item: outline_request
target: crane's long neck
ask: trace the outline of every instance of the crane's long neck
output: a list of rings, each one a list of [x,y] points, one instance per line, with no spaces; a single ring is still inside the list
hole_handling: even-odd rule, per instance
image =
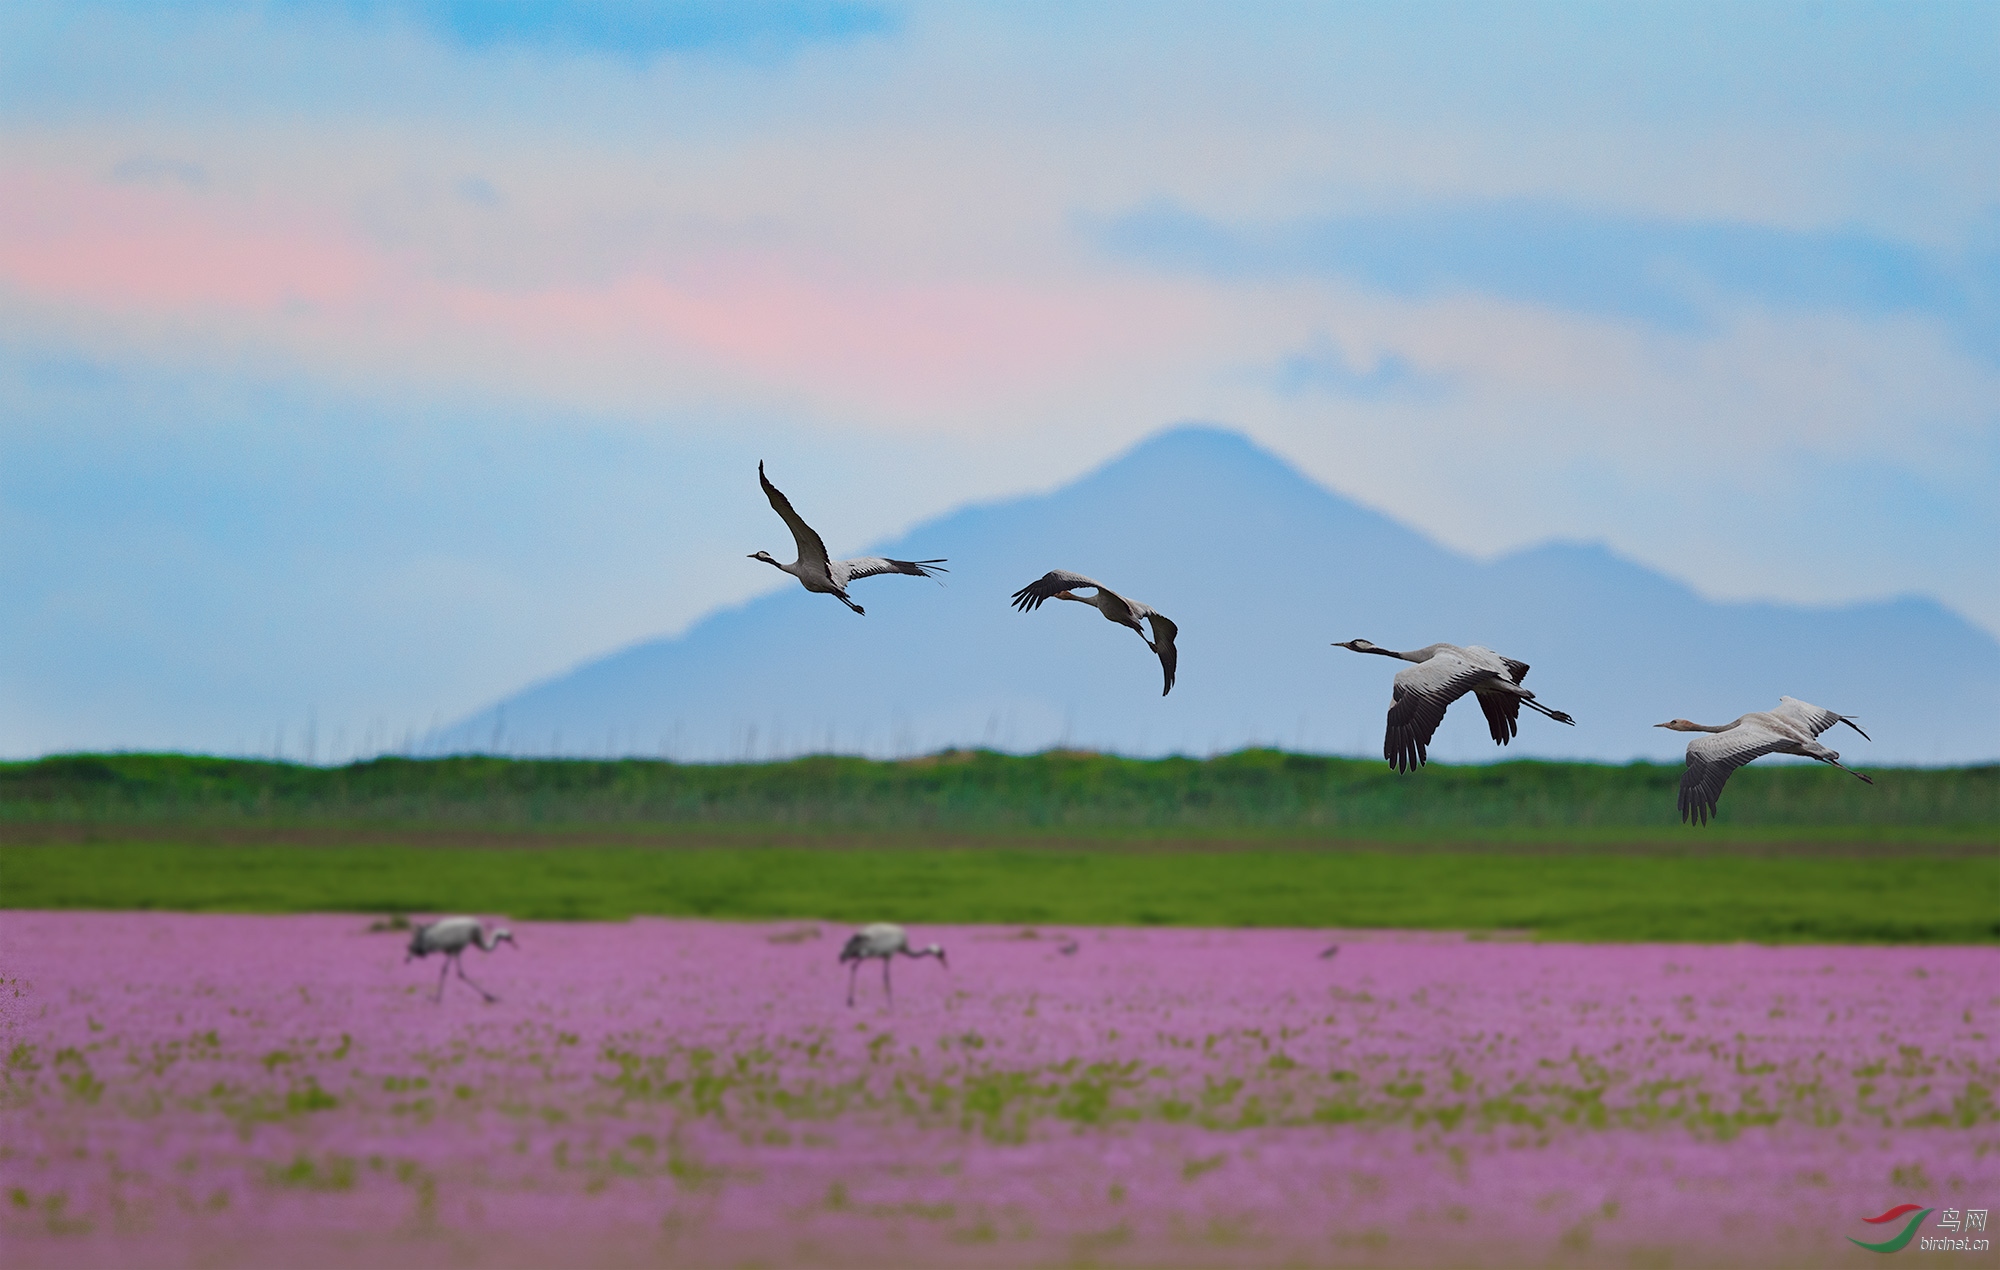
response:
[[[498,940],[482,928],[474,932],[473,941],[482,951],[489,952],[494,951],[498,945]]]
[[[1399,651],[1372,645],[1358,650],[1369,654],[1380,655],[1410,662],[1420,663],[1428,660],[1433,652],[1433,648],[1408,651]]]

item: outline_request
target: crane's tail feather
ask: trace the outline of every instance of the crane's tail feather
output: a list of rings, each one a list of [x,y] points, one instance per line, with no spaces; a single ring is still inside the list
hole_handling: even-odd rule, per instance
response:
[[[909,561],[890,559],[889,563],[896,567],[897,571],[908,575],[935,579],[935,575],[950,572],[942,566],[948,558],[940,558],[932,560]]]

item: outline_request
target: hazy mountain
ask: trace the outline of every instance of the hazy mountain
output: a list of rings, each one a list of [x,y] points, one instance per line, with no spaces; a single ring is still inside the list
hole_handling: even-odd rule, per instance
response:
[[[856,584],[867,617],[793,586],[701,620],[682,636],[635,645],[530,688],[434,736],[426,748],[527,753],[662,754],[693,760],[817,752],[913,753],[961,743],[1027,751],[1061,744],[1138,754],[1205,753],[1259,743],[1338,753],[1378,753],[1394,662],[1328,647],[1356,635],[1393,648],[1439,641],[1487,644],[1535,666],[1527,685],[1580,721],[1574,729],[1524,714],[1521,737],[1505,752],[1491,745],[1475,705],[1455,706],[1432,750],[1437,758],[1678,756],[1686,740],[1647,726],[1677,715],[1718,722],[1792,694],[1860,717],[1875,743],[1846,733],[1834,745],[1862,762],[1957,762],[2000,758],[2000,642],[1935,602],[1917,597],[1831,608],[1709,602],[1682,584],[1592,545],[1551,544],[1480,564],[1332,493],[1235,433],[1193,426],[1164,433],[1061,490],[952,513],[870,551],[905,558],[950,557],[948,586],[893,576]],[[1174,617],[1180,627],[1180,682],[1163,700],[1158,664],[1136,636],[1083,607],[1056,602],[1029,616],[1007,606],[1011,591],[1057,566],[1090,574]],[[774,515],[764,545],[789,557],[788,535]],[[795,476],[788,491],[810,517],[812,484]]]

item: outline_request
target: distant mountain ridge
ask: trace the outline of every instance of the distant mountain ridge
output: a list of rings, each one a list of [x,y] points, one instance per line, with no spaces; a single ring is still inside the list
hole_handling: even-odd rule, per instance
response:
[[[1721,722],[1790,694],[1858,716],[1876,741],[1846,736],[1842,753],[1861,764],[1973,762],[2000,758],[2000,642],[1935,601],[1915,597],[1836,607],[1716,602],[1598,545],[1551,543],[1482,564],[1333,493],[1233,431],[1187,426],[1162,433],[1055,492],[966,508],[924,524],[869,554],[951,560],[947,587],[893,576],[856,585],[866,618],[794,586],[707,616],[680,636],[630,646],[527,689],[427,738],[426,751],[650,755],[692,760],[763,758],[818,751],[903,755],[965,744],[1026,752],[1060,745],[1132,754],[1211,753],[1257,744],[1345,754],[1379,754],[1394,664],[1328,646],[1356,635],[1393,648],[1443,641],[1485,644],[1533,665],[1528,686],[1579,721],[1575,729],[1528,717],[1510,748],[1492,746],[1476,706],[1454,706],[1431,756],[1456,761],[1532,756],[1610,759],[1678,757],[1685,739],[1649,726],[1675,716]],[[1079,570],[1159,609],[1180,624],[1180,682],[1162,699],[1158,665],[1138,638],[1077,605],[1014,613],[1007,595],[1052,567]]]

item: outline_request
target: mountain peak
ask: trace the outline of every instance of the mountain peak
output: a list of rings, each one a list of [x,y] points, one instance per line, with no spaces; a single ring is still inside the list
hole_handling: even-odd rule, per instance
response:
[[[1120,458],[1127,459],[1156,454],[1183,454],[1211,457],[1224,454],[1247,458],[1253,457],[1283,463],[1282,459],[1260,447],[1242,432],[1213,424],[1187,422],[1154,432],[1138,442]]]
[[[1414,538],[1412,534],[1318,484],[1280,455],[1266,449],[1241,432],[1206,424],[1185,424],[1154,433],[1051,496],[1076,495],[1085,511],[1092,505],[1129,501],[1138,523],[1167,514],[1205,519],[1217,539],[1245,531],[1268,532],[1269,512],[1282,506],[1319,523],[1323,534],[1329,516],[1373,537],[1383,531]],[[1253,510],[1261,513],[1247,518],[1242,513]]]
[[[1282,457],[1262,447],[1241,432],[1213,425],[1188,423],[1153,433],[1113,458],[1084,479],[1110,473],[1149,472],[1164,469],[1208,469],[1215,477],[1234,472],[1276,476],[1281,474],[1300,481],[1309,480]]]

